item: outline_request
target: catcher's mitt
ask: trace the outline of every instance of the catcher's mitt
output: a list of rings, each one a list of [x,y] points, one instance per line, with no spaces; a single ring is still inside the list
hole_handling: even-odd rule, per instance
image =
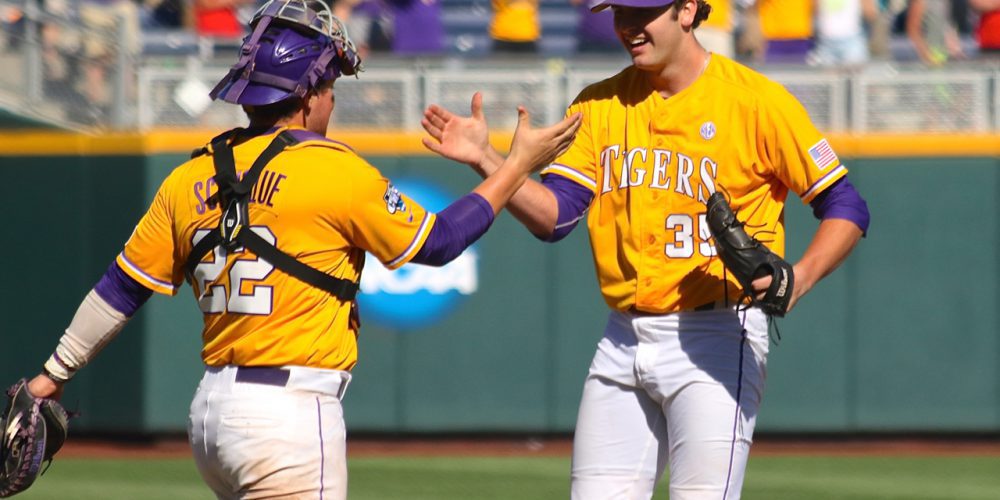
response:
[[[792,266],[780,257],[772,252],[759,241],[746,233],[743,222],[739,221],[721,192],[715,192],[707,201],[707,220],[718,254],[726,267],[736,278],[742,286],[744,295],[749,297],[751,304],[758,307],[769,315],[782,316],[787,312],[794,284],[794,274]],[[750,284],[756,279],[767,275],[773,276],[772,282],[762,299],[756,299]]]
[[[26,379],[22,379],[7,390],[8,404],[1,421],[2,441],[0,445],[0,460],[4,469],[0,473],[0,497],[6,498],[23,491],[30,487],[42,471],[42,462],[51,461],[56,452],[61,448],[67,437],[69,416],[62,406],[55,400],[35,397],[28,392]]]

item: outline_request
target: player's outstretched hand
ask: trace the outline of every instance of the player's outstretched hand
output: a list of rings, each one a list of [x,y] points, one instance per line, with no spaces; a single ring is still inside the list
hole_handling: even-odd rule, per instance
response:
[[[518,106],[518,122],[511,146],[511,152],[509,158],[516,158],[518,162],[531,168],[532,173],[549,165],[571,145],[582,122],[580,113],[576,113],[551,126],[537,129],[533,128],[530,123],[530,113],[522,106]]]
[[[437,105],[431,105],[426,108],[421,124],[431,137],[422,139],[424,146],[443,157],[475,167],[481,165],[490,147],[487,122],[483,112],[482,93],[476,92],[473,96],[471,106],[471,116],[465,117],[457,115]]]

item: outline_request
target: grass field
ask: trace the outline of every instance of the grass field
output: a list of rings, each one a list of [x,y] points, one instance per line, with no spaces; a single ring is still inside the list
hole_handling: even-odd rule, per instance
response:
[[[750,500],[1000,500],[1000,456],[827,456],[807,454],[752,457],[743,498]],[[350,464],[350,499],[355,500],[461,500],[481,499],[546,500],[568,498],[568,457],[353,457]],[[111,459],[68,458],[59,460],[21,499],[73,500],[210,500],[214,498],[203,485],[190,459]],[[656,499],[667,499],[666,488],[660,487]]]

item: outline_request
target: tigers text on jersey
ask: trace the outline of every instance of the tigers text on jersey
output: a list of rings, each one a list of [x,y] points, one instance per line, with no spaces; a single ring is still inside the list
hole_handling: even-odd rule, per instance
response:
[[[393,270],[410,260],[421,247],[435,221],[435,216],[392,187],[391,183],[345,145],[299,130],[294,131],[307,139],[284,150],[264,168],[249,198],[250,228],[283,251],[315,269],[343,279],[358,282],[367,250]],[[196,267],[192,287],[204,315],[202,360],[208,365],[294,365],[350,371],[357,359],[356,326],[350,321],[352,304],[293,278],[245,250],[230,252],[219,246]],[[213,178],[215,171],[211,153],[193,159],[175,169],[166,179],[116,261],[123,270],[146,287],[162,293],[175,294],[184,279],[183,267],[194,244],[210,231],[217,230],[221,211],[205,202],[217,190]],[[237,145],[234,149],[237,174],[242,175],[282,128]]]
[[[746,229],[781,256],[784,248],[783,204],[790,188],[807,203],[847,172],[797,100],[780,85],[725,57],[713,54],[703,74],[691,86],[666,99],[651,88],[642,72],[633,66],[610,78],[587,87],[570,106],[568,114],[582,112],[584,121],[572,147],[542,173],[561,175],[591,189],[595,193],[587,218],[598,277],[605,300],[614,310],[664,313],[687,310],[726,298],[738,299],[740,287],[730,275],[727,283],[721,260],[715,254],[705,216],[705,201],[715,190],[723,190]]]

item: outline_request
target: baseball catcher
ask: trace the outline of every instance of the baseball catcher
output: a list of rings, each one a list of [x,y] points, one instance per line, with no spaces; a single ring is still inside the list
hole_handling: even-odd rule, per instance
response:
[[[786,261],[771,251],[755,238],[750,236],[743,228],[744,223],[739,221],[721,192],[714,192],[707,201],[707,221],[719,255],[727,269],[734,275],[741,285],[745,296],[749,298],[751,305],[758,307],[767,314],[781,317],[787,312],[794,284],[794,274],[792,266]],[[754,280],[769,275],[773,277],[770,285],[762,297],[758,297],[751,285]]]
[[[44,471],[42,467],[44,461],[50,461],[66,440],[68,428],[68,414],[56,400],[36,397],[29,392],[27,380],[22,379],[7,390],[7,404],[2,421],[2,443],[0,443],[0,458],[3,468],[0,478],[0,497],[7,498],[28,489]]]

